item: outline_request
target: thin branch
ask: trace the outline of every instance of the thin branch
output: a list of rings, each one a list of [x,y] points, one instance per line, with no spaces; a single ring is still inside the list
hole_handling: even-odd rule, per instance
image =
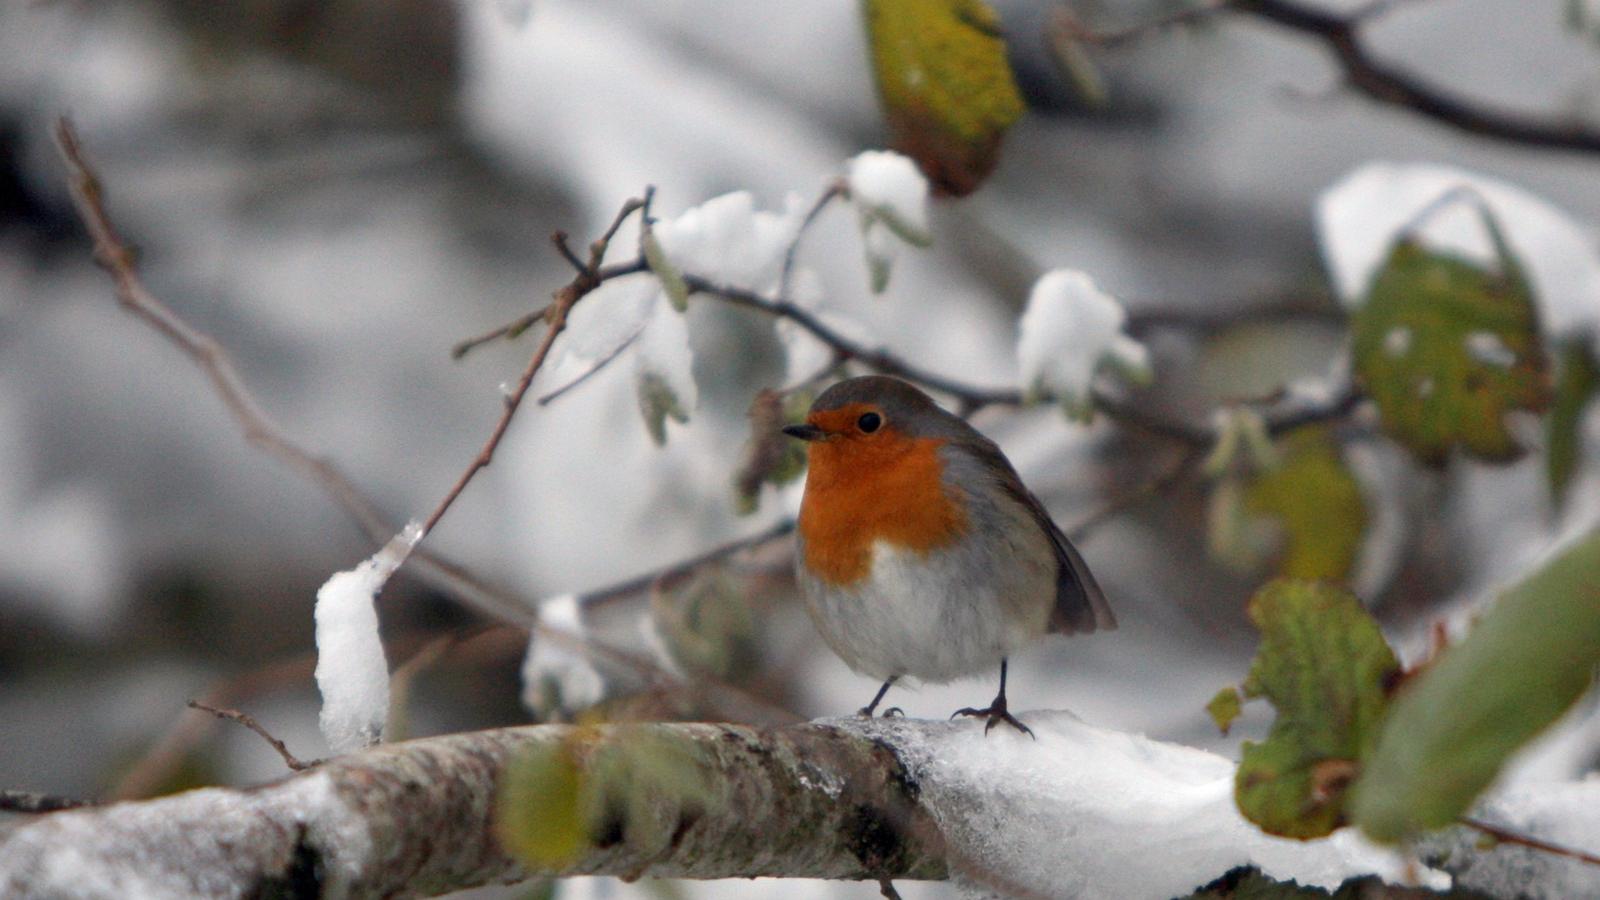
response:
[[[460,341],[451,348],[451,359],[459,360],[478,347],[502,338],[513,339],[521,336],[526,330],[546,317],[550,306],[545,306],[510,322],[480,335]]]
[[[544,363],[556,339],[566,328],[568,315],[575,304],[602,284],[599,271],[611,241],[626,219],[647,207],[651,193],[648,189],[644,199],[634,198],[624,203],[601,238],[591,244],[588,262],[565,287],[557,290],[545,315],[546,331],[513,390],[507,395],[502,413],[481,449],[427,518],[423,526],[423,535],[430,533],[477,473],[491,464],[493,456],[536,375]],[[564,257],[575,263],[577,259],[568,246],[565,234],[557,232],[552,241]]]
[[[0,812],[32,814],[47,813],[96,805],[93,801],[19,790],[0,790]]]
[[[679,577],[710,563],[718,562],[741,552],[763,547],[792,533],[796,523],[787,519],[750,536],[732,541],[695,556],[607,587],[587,592],[579,596],[578,601],[586,610],[634,596],[649,590],[653,584]]]
[[[1334,55],[1350,87],[1380,103],[1402,108],[1458,130],[1521,146],[1585,152],[1600,152],[1600,130],[1580,121],[1549,118],[1488,106],[1427,82],[1411,72],[1373,57],[1362,38],[1361,27],[1394,4],[1381,2],[1349,15],[1340,15],[1286,0],[1238,0],[1225,8],[1263,19],[1323,42]]]
[[[628,337],[590,367],[567,383],[544,394],[537,399],[538,405],[545,406],[588,381],[621,355],[626,349],[634,344],[643,333],[645,327],[641,326],[633,331]]]
[[[301,771],[318,765],[320,761],[305,762],[300,760],[291,753],[284,742],[274,736],[257,720],[248,714],[238,710],[214,707],[191,699],[187,704],[190,708],[209,713],[218,718],[239,723],[257,734],[271,746],[280,756],[291,771]]]
[[[1600,866],[1600,856],[1586,851],[1549,842],[1534,837],[1509,830],[1475,818],[1463,817],[1459,820],[1464,825],[1491,837],[1498,842],[1521,846],[1559,856],[1576,860],[1589,865]]]
[[[1205,451],[1196,447],[1185,447],[1177,456],[1172,463],[1153,476],[1108,501],[1102,506],[1064,531],[1071,540],[1078,541],[1105,522],[1147,499],[1160,495],[1173,487],[1186,476],[1205,457]]]
[[[848,186],[841,177],[831,181],[809,209],[786,248],[779,281],[777,296],[781,299],[790,299],[793,273],[797,264],[798,250],[803,237],[826,208],[833,200],[846,196],[848,192]]]

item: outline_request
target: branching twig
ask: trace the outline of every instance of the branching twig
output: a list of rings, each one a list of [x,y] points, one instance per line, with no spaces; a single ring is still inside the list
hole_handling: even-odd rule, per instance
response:
[[[452,347],[451,354],[452,359],[460,360],[477,347],[502,338],[513,339],[521,336],[526,330],[544,319],[549,308],[546,306],[525,315],[506,324],[474,337],[462,340]]]
[[[320,761],[307,762],[300,760],[291,753],[284,742],[274,736],[257,720],[248,714],[238,710],[214,707],[191,699],[187,704],[190,708],[209,713],[217,718],[236,722],[248,728],[266,741],[282,758],[287,767],[293,771],[301,771],[318,765]]]
[[[481,449],[423,524],[423,535],[430,533],[475,475],[490,464],[496,450],[536,375],[545,361],[556,339],[566,328],[568,314],[575,304],[602,284],[599,271],[610,243],[626,219],[647,206],[651,192],[647,190],[645,199],[633,198],[624,203],[603,235],[590,246],[589,259],[566,286],[557,290],[544,315],[547,328],[515,387],[506,397],[502,414]],[[568,245],[566,235],[559,232],[552,238],[556,248],[574,265],[580,262]]]

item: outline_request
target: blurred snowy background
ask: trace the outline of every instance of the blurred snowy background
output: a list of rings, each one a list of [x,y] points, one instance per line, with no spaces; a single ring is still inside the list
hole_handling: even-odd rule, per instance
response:
[[[763,210],[815,196],[855,153],[884,144],[857,3],[690,0],[428,0],[13,2],[0,12],[0,787],[102,797],[220,681],[260,676],[237,700],[305,758],[323,754],[308,660],[315,586],[372,551],[359,529],[315,487],[250,447],[197,370],[156,334],[118,309],[73,216],[49,132],[56,115],[73,115],[151,290],[225,347],[275,422],[368,491],[397,522],[430,510],[481,444],[532,344],[495,344],[453,363],[450,345],[530,310],[570,276],[547,239],[559,227],[584,243],[648,183],[665,217],[729,190],[748,189]],[[1220,314],[1269,304],[1303,310],[1290,322],[1193,334],[1150,330],[1158,383],[1139,402],[1199,422],[1219,399],[1255,396],[1332,367],[1342,336],[1313,224],[1318,194],[1365,161],[1433,161],[1481,171],[1554,201],[1580,220],[1600,214],[1594,157],[1500,145],[1346,93],[1323,46],[1259,20],[1226,14],[1094,53],[1109,91],[1103,107],[1083,102],[1047,54],[1049,2],[998,1],[1029,112],[1008,137],[996,176],[970,199],[934,205],[932,250],[901,253],[887,294],[871,298],[852,211],[833,207],[808,235],[802,255],[828,305],[927,368],[998,386],[1014,383],[1016,321],[1034,278],[1052,266],[1080,267],[1137,312]],[[795,492],[768,492],[755,516],[736,517],[728,483],[744,449],[746,408],[757,389],[783,383],[785,354],[763,317],[698,302],[690,311],[700,403],[659,449],[640,422],[628,367],[614,366],[547,407],[526,407],[492,465],[428,542],[529,601],[619,581],[771,525],[793,507]],[[1042,644],[1013,663],[1013,709],[1067,709],[1094,723],[1225,751],[1261,729],[1259,712],[1222,740],[1201,709],[1214,690],[1243,676],[1254,643],[1241,604],[1260,576],[1242,577],[1205,561],[1204,490],[1192,482],[1101,525],[1081,545],[1123,622],[1118,633]],[[1374,443],[1364,466],[1386,516],[1379,556],[1394,561],[1368,594],[1404,646],[1416,648],[1437,604],[1470,597],[1520,570],[1563,525],[1547,507],[1539,461],[1426,474]],[[1436,0],[1399,4],[1370,29],[1373,52],[1490,104],[1599,121],[1600,52],[1556,0]],[[1068,527],[1164,465],[1165,448],[1101,421],[1085,428],[1047,409],[978,416]],[[412,735],[522,721],[517,640],[442,659],[414,685]],[[803,716],[844,714],[865,703],[874,687],[827,654],[780,586],[757,692]],[[478,622],[477,615],[401,574],[379,608],[386,634],[415,642]],[[272,752],[242,729],[221,729],[189,755],[180,783],[266,779],[282,769]],[[910,716],[938,716],[991,696],[990,678],[893,695]],[[607,605],[593,623],[608,639],[641,648],[642,598]],[[1131,23],[1171,9],[1160,3],[1102,0],[1077,6],[1092,22]],[[819,895],[871,896],[870,885],[817,885]],[[1591,458],[1574,497],[1596,493]],[[1566,521],[1594,514],[1580,499]]]

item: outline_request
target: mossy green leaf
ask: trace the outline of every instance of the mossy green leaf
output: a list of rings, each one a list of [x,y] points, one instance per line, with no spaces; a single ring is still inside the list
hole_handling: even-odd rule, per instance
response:
[[[916,160],[932,183],[942,192],[960,196],[974,191],[995,167],[1004,132],[1022,115],[1024,107],[1009,65],[997,15],[983,0],[863,0],[863,9],[875,78],[894,148]]]
[[[640,411],[653,442],[659,446],[665,445],[667,435],[665,422],[669,418],[681,424],[688,422],[688,414],[681,400],[662,376],[652,372],[644,371],[637,377],[636,388]]]
[[[1453,447],[1487,461],[1511,461],[1524,452],[1507,427],[1504,416],[1515,410],[1541,411],[1549,404],[1550,384],[1532,293],[1519,265],[1502,244],[1499,267],[1491,269],[1445,253],[1431,251],[1404,237],[1396,242],[1352,320],[1354,376],[1377,405],[1384,430],[1429,465],[1443,465]],[[1486,213],[1485,221],[1493,237],[1499,235]]]
[[[1547,421],[1547,474],[1552,498],[1558,507],[1564,505],[1569,486],[1581,455],[1582,443],[1580,427],[1583,413],[1600,386],[1600,367],[1587,340],[1579,339],[1566,343],[1560,352],[1560,367],[1555,389],[1554,399]]]
[[[1464,640],[1450,648],[1398,692],[1376,746],[1352,793],[1352,819],[1373,839],[1393,843],[1454,822],[1498,773],[1509,755],[1556,720],[1591,686],[1600,656],[1600,532],[1578,541],[1496,601]]]
[[[686,672],[724,679],[743,677],[761,669],[763,654],[761,619],[768,612],[758,592],[742,590],[745,580],[719,566],[709,566],[666,584],[652,592],[650,606],[652,620],[663,647],[677,665]]]
[[[1386,690],[1399,671],[1398,662],[1373,619],[1352,594],[1329,584],[1278,579],[1262,589],[1249,602],[1248,613],[1261,632],[1262,641],[1242,690],[1246,698],[1266,697],[1276,709],[1276,717],[1264,743],[1244,742],[1234,793],[1241,812],[1265,831],[1287,837],[1309,839],[1324,836],[1345,822],[1344,791],[1376,737],[1386,704]]]
[[[1336,441],[1325,427],[1299,429],[1280,442],[1279,464],[1258,475],[1245,489],[1244,504],[1249,513],[1270,518],[1281,528],[1284,539],[1279,572],[1285,577],[1310,580],[1343,581],[1349,577],[1355,565],[1367,524],[1367,507],[1359,484],[1345,463]]]
[[[750,431],[743,458],[733,477],[734,504],[737,515],[749,515],[757,510],[763,484],[784,485],[799,477],[806,470],[806,444],[786,436],[781,430],[784,426],[802,422],[812,399],[810,391],[793,391],[787,394],[768,389],[757,392],[747,413]]]

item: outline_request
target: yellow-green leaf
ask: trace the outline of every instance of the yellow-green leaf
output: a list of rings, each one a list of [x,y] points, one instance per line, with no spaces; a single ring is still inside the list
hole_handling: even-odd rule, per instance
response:
[[[688,422],[688,414],[681,401],[664,378],[656,373],[645,371],[637,377],[636,389],[640,410],[652,440],[659,446],[666,443],[666,419],[670,418],[681,424]]]
[[[653,590],[650,603],[652,622],[666,652],[679,667],[688,673],[724,679],[746,677],[761,668],[764,653],[762,622],[769,610],[763,594],[738,576],[718,566],[707,566]]]
[[[523,757],[508,766],[501,791],[497,829],[499,839],[509,852],[541,869],[561,869],[580,856],[585,846],[585,829],[579,815],[581,780],[577,741],[562,741],[535,747]]]
[[[1562,715],[1592,685],[1600,654],[1600,535],[1584,538],[1499,598],[1464,640],[1446,650],[1431,666],[1400,688],[1367,766],[1352,791],[1352,819],[1374,840],[1396,842],[1453,823],[1494,778],[1510,755]]]
[[[1283,530],[1284,546],[1279,569],[1283,576],[1296,579],[1341,581],[1348,578],[1356,562],[1367,523],[1367,510],[1360,486],[1344,461],[1337,444],[1326,428],[1303,428],[1281,441],[1280,464],[1258,475],[1245,490],[1244,506],[1251,514],[1269,517]]]
[[[1428,464],[1443,465],[1453,447],[1487,461],[1510,461],[1524,451],[1506,427],[1505,415],[1515,410],[1541,411],[1549,404],[1550,384],[1534,303],[1528,283],[1486,212],[1485,223],[1502,251],[1496,271],[1448,254],[1428,250],[1408,238],[1397,241],[1352,320],[1354,376],[1377,404],[1384,430]]]
[[[1242,712],[1242,699],[1237,689],[1231,685],[1220,690],[1208,703],[1205,708],[1223,735],[1228,733],[1232,724]]]
[[[1324,583],[1277,580],[1263,588],[1250,601],[1248,611],[1263,637],[1242,691],[1246,698],[1267,697],[1278,715],[1264,743],[1244,742],[1235,784],[1235,801],[1244,815],[1268,833],[1303,839],[1322,837],[1343,823],[1345,789],[1376,738],[1385,708],[1387,687],[1399,672],[1398,663],[1375,622],[1352,594]]]
[[[1564,505],[1567,491],[1581,454],[1582,442],[1580,427],[1584,410],[1600,386],[1600,368],[1586,339],[1568,341],[1560,353],[1560,369],[1553,402],[1547,421],[1547,472],[1552,498],[1558,507]]]
[[[686,311],[690,292],[687,284],[680,271],[671,261],[651,228],[646,227],[641,234],[641,243],[646,263],[656,277],[673,308],[680,313]]]
[[[1004,133],[1023,113],[1023,103],[1011,73],[997,15],[983,0],[862,0],[874,73],[894,148],[916,160],[938,190],[958,197],[973,192],[994,168]]]

